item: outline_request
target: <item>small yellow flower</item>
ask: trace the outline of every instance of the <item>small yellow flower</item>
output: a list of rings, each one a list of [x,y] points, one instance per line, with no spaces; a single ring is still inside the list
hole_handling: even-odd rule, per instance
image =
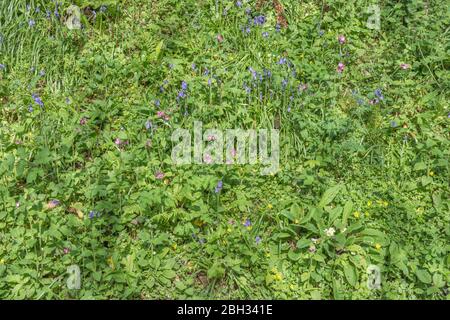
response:
[[[112,256],[107,259],[108,264],[111,268],[112,269],[114,270],[115,268],[114,262]]]
[[[266,253],[265,255],[268,259],[271,255],[270,253]]]
[[[276,272],[276,274],[274,276],[274,280],[279,281],[283,280],[282,279],[282,274],[280,272]]]
[[[231,233],[232,231],[232,229],[228,227],[227,230],[228,233]]]
[[[355,218],[360,218],[360,212],[359,211],[355,211],[353,214]]]
[[[370,216],[369,212],[365,211],[367,212],[364,212],[364,214],[366,217],[366,218]]]
[[[429,176],[434,176],[434,172],[432,171],[430,171],[429,174]]]
[[[383,206],[386,207],[390,204],[386,201],[383,201]]]
[[[252,226],[249,226],[245,228],[249,231],[252,230]]]
[[[175,250],[177,249],[177,243],[173,243],[172,245],[172,249]]]
[[[375,244],[375,249],[378,250],[379,250],[383,247],[378,243]]]
[[[299,224],[299,220],[297,219],[295,219],[294,222],[295,224]]]
[[[273,208],[272,204],[269,203],[267,206],[268,209],[272,209]]]
[[[372,202],[370,199],[367,203],[367,206],[370,207],[372,206]]]
[[[0,265],[3,265],[5,262],[5,260],[3,259],[0,260]]]

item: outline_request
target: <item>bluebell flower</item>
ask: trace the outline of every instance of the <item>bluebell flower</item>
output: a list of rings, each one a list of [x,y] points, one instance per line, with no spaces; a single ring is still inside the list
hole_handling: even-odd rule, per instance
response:
[[[33,100],[34,98],[35,103],[42,107],[44,106],[44,104],[41,98],[36,94],[32,94]]]
[[[182,86],[181,84],[182,90],[187,90],[187,86],[188,86],[186,82],[184,81],[182,81]]]
[[[383,97],[381,89],[376,89],[374,93],[376,97],[377,97],[381,100],[385,99],[384,98],[384,95]]]
[[[390,124],[392,128],[394,128],[398,126],[396,121],[391,121]]]
[[[67,96],[65,100],[66,104],[70,104],[71,102],[70,98],[68,97]]]
[[[254,24],[257,25],[262,25],[264,24],[266,20],[265,16],[261,15],[254,18]]]
[[[282,81],[282,85],[283,89],[286,88],[287,84],[288,84],[288,80],[287,79],[283,79]]]
[[[278,64],[282,65],[286,63],[287,59],[284,57],[282,57],[278,62]]]
[[[222,189],[223,187],[223,183],[221,179],[217,184],[217,186],[215,188],[215,193],[219,193]]]
[[[212,83],[212,79],[210,78],[208,78],[208,84],[210,87]]]
[[[174,68],[174,64],[172,63],[170,63],[169,66],[170,69],[173,69]]]
[[[159,99],[155,99],[154,102],[155,106],[158,107],[160,106],[160,100]]]
[[[196,64],[194,63],[193,62],[191,66],[192,70],[194,70],[195,72],[196,68]]]
[[[246,219],[245,223],[244,224],[245,227],[250,227],[251,226],[251,222],[250,219]]]
[[[266,30],[266,32],[262,32],[262,36],[265,38],[266,38],[270,35],[269,34]]]
[[[48,20],[51,16],[51,11],[47,9],[46,12],[46,18],[48,18]]]
[[[4,64],[0,64],[0,70],[4,70],[6,68]]]
[[[28,107],[28,111],[31,113],[34,111],[33,107],[31,105]]]
[[[179,98],[185,98],[186,96],[185,92],[182,90],[180,92],[179,90],[178,97]]]
[[[205,70],[203,74],[205,76],[207,76],[209,73],[209,71],[206,67]]]
[[[236,4],[237,7],[241,8],[242,6],[242,2],[241,1],[237,1]]]
[[[246,14],[250,14],[251,13],[251,9],[249,8],[248,7],[245,11]]]
[[[152,124],[150,120],[147,120],[145,124],[145,128],[148,130],[150,130],[152,128]]]
[[[276,32],[280,32],[281,27],[280,24],[277,23],[275,27]]]
[[[255,239],[256,244],[260,244],[262,240],[260,236],[256,236]]]
[[[35,25],[35,21],[32,19],[30,19],[28,23],[30,27],[34,27]]]
[[[247,34],[251,32],[251,28],[250,27],[246,27],[245,31]]]

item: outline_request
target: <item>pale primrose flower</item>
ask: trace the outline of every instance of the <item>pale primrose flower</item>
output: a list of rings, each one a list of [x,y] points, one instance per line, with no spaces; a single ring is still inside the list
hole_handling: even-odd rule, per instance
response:
[[[332,227],[329,228],[324,230],[325,234],[329,237],[333,237],[335,234],[335,229]]]

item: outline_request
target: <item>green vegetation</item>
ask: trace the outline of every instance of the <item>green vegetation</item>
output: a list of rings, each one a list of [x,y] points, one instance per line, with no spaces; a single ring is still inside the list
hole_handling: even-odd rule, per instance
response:
[[[449,161],[450,86],[449,12],[442,1],[358,1],[335,0],[279,1],[157,0],[91,1],[9,0],[0,2],[0,299],[448,299],[450,218]],[[280,129],[280,170],[274,175],[260,176],[260,165],[174,165],[171,159],[173,130],[181,128],[192,130],[194,121],[202,121],[204,128]],[[73,4],[80,6],[82,29],[67,29],[68,7]],[[67,267],[77,264],[81,271],[81,289],[67,287]],[[368,289],[368,266],[380,267],[382,289]],[[373,15],[365,10],[372,4],[380,5],[380,30],[366,25]]]

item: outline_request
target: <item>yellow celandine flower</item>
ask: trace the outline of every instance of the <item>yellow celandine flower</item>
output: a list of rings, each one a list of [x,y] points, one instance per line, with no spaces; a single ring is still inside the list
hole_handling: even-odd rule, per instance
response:
[[[268,209],[272,209],[273,208],[272,204],[269,203],[267,206]]]
[[[252,226],[248,226],[247,228],[246,226],[247,230],[250,230],[248,231],[252,230]]]
[[[271,256],[271,254],[269,253],[267,253],[265,254],[267,258]]]
[[[274,276],[274,280],[279,281],[283,280],[282,279],[282,274],[279,272],[277,272]]]
[[[5,262],[5,260],[3,259],[0,260],[0,265],[3,265]]]
[[[353,214],[355,218],[359,218],[360,216],[360,212],[359,211],[355,211]]]
[[[298,224],[299,222],[298,218],[297,220],[296,218],[294,221],[295,224]]]
[[[429,176],[434,176],[434,172],[432,171],[430,171],[429,174]]]
[[[114,261],[113,260],[112,256],[107,259],[108,265],[112,268],[110,269],[115,269]]]
[[[372,206],[372,202],[370,199],[367,203],[367,206],[370,207]]]
[[[366,217],[369,217],[370,213],[369,215],[369,212],[366,211],[365,214]]]
[[[379,250],[383,247],[378,243],[375,244],[375,249],[378,250]]]
[[[390,204],[386,201],[383,201],[383,206],[386,207]]]
[[[230,233],[232,232],[232,229],[231,228],[227,228],[227,232]]]
[[[173,250],[176,250],[177,249],[177,245],[178,244],[174,243],[172,245]]]

